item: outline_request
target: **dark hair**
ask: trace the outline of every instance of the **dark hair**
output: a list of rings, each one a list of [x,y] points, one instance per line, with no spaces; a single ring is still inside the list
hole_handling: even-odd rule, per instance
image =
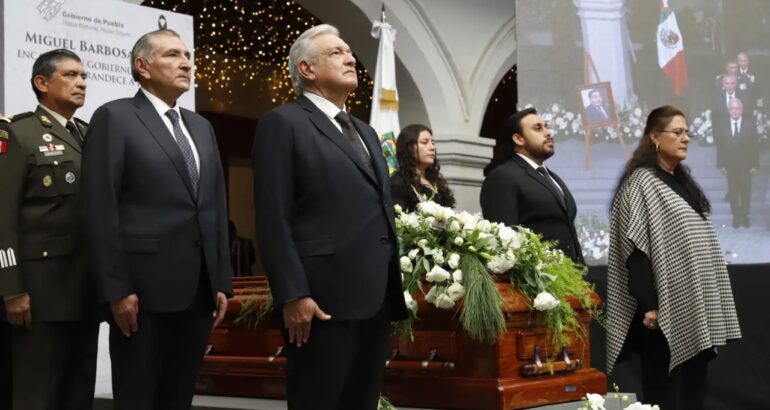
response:
[[[399,134],[396,144],[396,155],[400,173],[406,182],[413,186],[417,187],[421,186],[420,179],[417,173],[418,159],[415,154],[415,149],[417,145],[419,134],[424,131],[426,131],[432,134],[432,130],[426,126],[418,124],[412,124],[403,128]],[[436,186],[440,195],[447,200],[449,206],[454,206],[455,202],[454,196],[446,181],[440,171],[439,158],[435,158],[433,165],[425,170],[425,176],[427,180]]]
[[[652,133],[667,127],[675,116],[685,117],[684,113],[676,107],[670,106],[661,106],[651,111],[648,115],[643,135],[631,158],[627,163],[615,188],[612,203],[616,200],[619,192],[625,181],[639,168],[653,168],[658,167],[656,149],[651,137]],[[703,216],[710,211],[710,203],[696,181],[692,178],[690,168],[680,162],[674,170],[674,178],[683,185],[693,200],[693,205],[698,213]]]
[[[32,70],[31,81],[32,88],[38,100],[41,98],[42,94],[35,85],[34,78],[38,76],[42,76],[48,80],[56,71],[61,61],[64,60],[69,59],[81,62],[80,57],[72,51],[65,49],[54,49],[39,55],[33,64]]]
[[[592,94],[597,93],[601,96],[601,90],[599,88],[595,88],[590,90],[589,91],[588,93],[589,99]]]
[[[490,162],[484,170],[484,176],[488,175],[493,169],[509,160],[515,153],[515,145],[512,139],[513,134],[522,135],[523,132],[521,124],[522,119],[528,115],[537,114],[537,110],[532,107],[521,110],[515,113],[508,118],[501,128],[500,133],[497,138],[495,146],[493,149],[493,157]]]

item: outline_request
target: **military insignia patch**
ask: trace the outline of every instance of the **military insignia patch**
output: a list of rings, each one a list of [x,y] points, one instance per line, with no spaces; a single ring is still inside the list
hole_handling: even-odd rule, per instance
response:
[[[9,136],[8,132],[4,130],[0,130],[0,139],[8,139],[9,137]]]
[[[68,184],[72,184],[75,182],[76,178],[74,173],[72,172],[67,172],[65,175],[65,180]]]
[[[40,118],[41,122],[48,126],[51,126],[52,124],[51,120],[45,115],[41,115]]]
[[[42,181],[44,187],[50,187],[52,184],[52,179],[50,175],[45,175]]]
[[[51,134],[47,133],[45,134],[43,134],[42,138],[44,142],[49,142],[49,143],[53,141],[53,137]]]

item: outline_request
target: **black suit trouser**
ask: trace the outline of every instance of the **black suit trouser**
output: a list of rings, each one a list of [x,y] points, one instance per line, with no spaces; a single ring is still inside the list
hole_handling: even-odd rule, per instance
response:
[[[288,335],[284,328],[284,339],[287,344],[287,392],[288,410],[376,410],[383,382],[385,362],[387,355],[389,324],[386,303],[374,317],[368,319],[351,321],[321,321],[314,318],[312,323],[308,342],[300,347],[288,343]]]
[[[640,346],[642,379],[642,399],[645,404],[658,404],[661,409],[672,410],[704,410],[708,364],[715,354],[711,349],[704,350],[692,358],[677,366],[669,373],[670,353],[667,340],[661,331],[657,330],[641,329],[638,334],[641,338]]]
[[[185,311],[169,313],[143,312],[139,298],[138,331],[127,338],[121,332],[112,319],[110,322],[110,354],[112,366],[114,410],[190,410],[195,388],[195,383],[205,352],[209,335],[212,329],[214,305],[211,296],[208,274],[203,270],[200,274],[200,279],[197,294],[192,304]]]
[[[733,218],[741,222],[748,219],[750,211],[751,202],[752,184],[751,175],[747,169],[735,168],[726,168],[727,176],[728,196]]]
[[[95,321],[88,322],[41,322],[33,323],[30,328],[11,326],[13,381],[13,410],[34,410],[69,409],[76,410],[91,409],[93,405],[98,344],[99,323]]]

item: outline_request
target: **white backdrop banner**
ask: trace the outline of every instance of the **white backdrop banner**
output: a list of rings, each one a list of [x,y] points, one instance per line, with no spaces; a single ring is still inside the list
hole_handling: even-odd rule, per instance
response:
[[[33,62],[41,53],[58,48],[66,48],[78,54],[88,75],[85,105],[75,113],[77,117],[87,121],[99,106],[114,99],[133,96],[138,89],[138,83],[133,81],[130,71],[130,52],[135,42],[142,34],[161,28],[167,28],[178,32],[192,54],[194,48],[192,16],[127,3],[115,0],[2,0],[2,63],[3,67],[1,113],[10,115],[35,109],[37,103],[30,81]],[[190,91],[184,94],[178,102],[183,107],[194,110],[194,83]]]

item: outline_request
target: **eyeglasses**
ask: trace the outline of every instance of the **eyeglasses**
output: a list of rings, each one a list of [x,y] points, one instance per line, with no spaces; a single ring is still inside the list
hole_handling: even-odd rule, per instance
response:
[[[675,129],[673,130],[659,130],[656,132],[664,132],[671,133],[675,134],[678,138],[682,139],[685,136],[690,137],[690,133],[689,130],[685,129]]]

